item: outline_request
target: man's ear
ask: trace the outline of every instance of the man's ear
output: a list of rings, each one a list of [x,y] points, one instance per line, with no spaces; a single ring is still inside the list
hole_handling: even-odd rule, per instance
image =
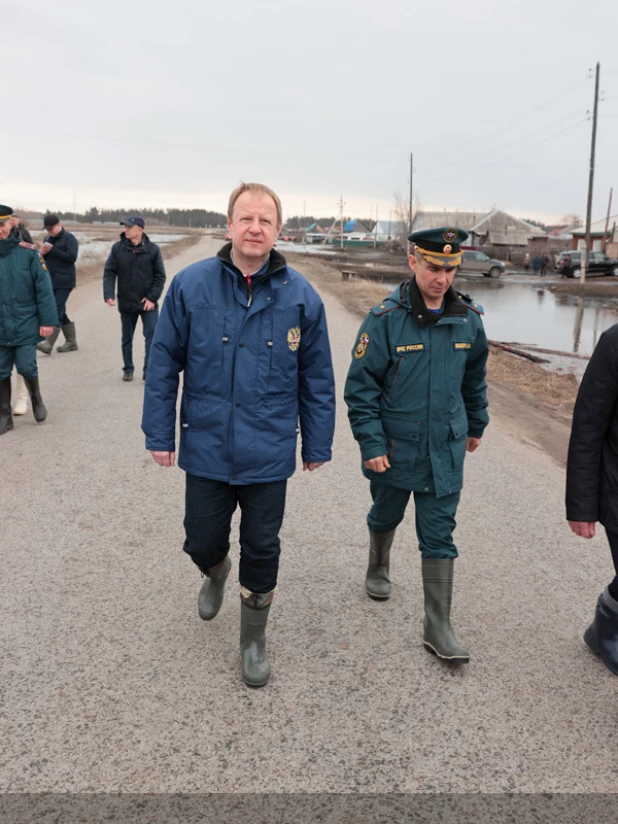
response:
[[[411,270],[415,273],[416,273],[417,267],[417,260],[415,254],[411,254],[409,255],[408,256],[408,263]]]

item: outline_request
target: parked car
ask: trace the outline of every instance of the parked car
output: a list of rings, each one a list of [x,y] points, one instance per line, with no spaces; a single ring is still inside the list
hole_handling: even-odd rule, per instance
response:
[[[587,274],[589,277],[611,275],[618,276],[618,260],[609,257],[602,252],[596,251],[592,251],[589,255]],[[561,252],[556,262],[556,272],[564,276],[571,278],[580,278],[583,252],[575,250]]]
[[[502,262],[488,257],[485,253],[477,251],[463,251],[462,263],[460,265],[459,270],[463,272],[472,272],[481,273],[486,277],[497,278],[506,271],[506,267]]]

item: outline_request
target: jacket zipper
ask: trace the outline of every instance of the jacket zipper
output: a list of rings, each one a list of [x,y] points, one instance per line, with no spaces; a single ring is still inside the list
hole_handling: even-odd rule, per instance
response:
[[[403,356],[399,361],[395,375],[392,382],[387,396],[388,400],[390,400],[396,382],[398,377],[403,360]]]

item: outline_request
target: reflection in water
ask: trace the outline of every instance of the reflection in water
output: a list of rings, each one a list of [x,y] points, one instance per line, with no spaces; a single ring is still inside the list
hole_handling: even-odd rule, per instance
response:
[[[583,297],[579,297],[577,301],[577,306],[575,316],[575,320],[573,336],[573,352],[578,354],[579,350],[582,324],[584,309]]]
[[[618,321],[618,302],[615,307],[607,305],[607,299],[581,298],[577,299],[565,294],[555,294],[546,289],[540,290],[538,284],[510,283],[505,279],[495,281],[483,278],[458,278],[454,286],[460,291],[470,295],[484,307],[484,323],[489,339],[525,343],[558,350],[591,354],[600,334]]]

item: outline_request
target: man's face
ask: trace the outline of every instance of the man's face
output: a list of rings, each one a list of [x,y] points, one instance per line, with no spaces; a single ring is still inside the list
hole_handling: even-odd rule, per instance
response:
[[[11,219],[10,219],[0,221],[0,240],[7,239],[13,228]]]
[[[143,229],[137,225],[131,226],[125,226],[125,235],[129,240],[139,242],[141,239],[143,233]]]
[[[269,194],[248,191],[242,193],[235,202],[231,219],[228,219],[228,227],[232,243],[233,252],[240,256],[247,258],[263,259],[268,256],[277,239],[281,226],[277,221],[277,211],[275,203]]]
[[[47,229],[47,234],[51,237],[55,237],[61,232],[62,228],[61,224],[59,223],[58,223],[53,226]]]
[[[425,300],[434,302],[441,301],[444,295],[448,290],[451,285],[456,273],[456,267],[440,267],[428,262],[423,258],[418,258],[414,253],[409,256],[409,263],[410,267],[416,276],[416,282]]]
[[[11,224],[12,228],[17,228],[19,227],[19,223],[20,221],[19,216],[14,215],[8,220]]]

